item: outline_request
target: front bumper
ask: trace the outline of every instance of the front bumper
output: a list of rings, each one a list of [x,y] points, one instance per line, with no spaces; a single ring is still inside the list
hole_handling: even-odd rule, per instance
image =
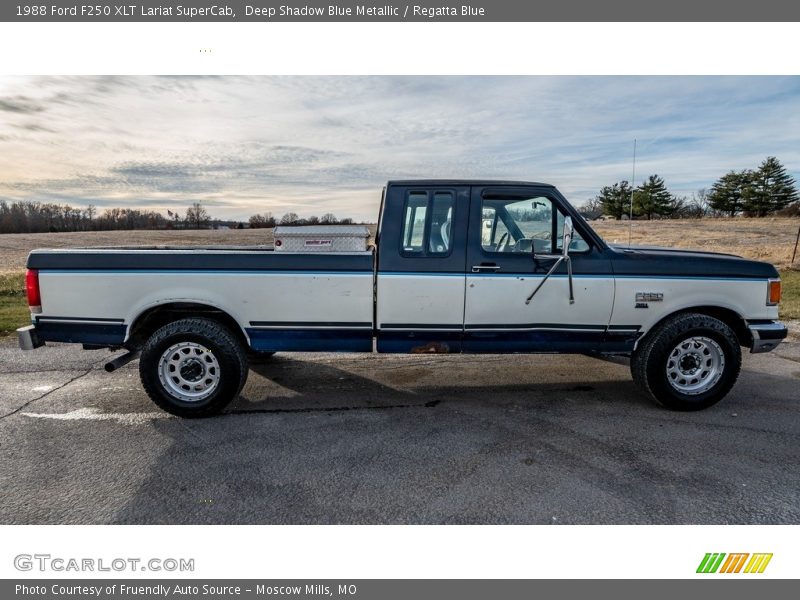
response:
[[[27,326],[18,328],[16,331],[18,336],[19,345],[22,350],[27,351],[32,350],[45,345],[44,341],[40,339],[37,333],[35,325],[29,325]]]
[[[787,338],[788,329],[784,324],[774,321],[749,323],[748,328],[751,334],[752,340],[752,344],[750,348],[751,353],[759,353],[768,352],[775,349],[783,339]]]

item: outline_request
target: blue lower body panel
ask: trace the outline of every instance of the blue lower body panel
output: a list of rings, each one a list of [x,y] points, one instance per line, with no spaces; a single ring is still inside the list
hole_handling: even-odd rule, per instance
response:
[[[117,322],[66,322],[55,320],[40,320],[35,323],[37,334],[40,340],[45,341],[72,343],[79,343],[102,346],[117,346],[123,344],[126,333],[126,327],[121,321]]]
[[[250,343],[253,350],[264,352],[294,351],[301,352],[371,352],[373,343],[372,329],[311,329],[249,328],[245,330],[250,339]]]
[[[603,345],[604,332],[602,330],[585,332],[537,330],[531,331],[472,331],[466,330],[463,344],[464,352],[479,353],[506,353],[510,352],[523,353],[554,353],[558,352],[571,353],[582,353],[595,350],[600,351]]]
[[[412,331],[403,331],[381,330],[378,335],[377,344],[377,352],[382,353],[458,353],[462,351],[462,330],[444,331],[427,331],[423,329]]]

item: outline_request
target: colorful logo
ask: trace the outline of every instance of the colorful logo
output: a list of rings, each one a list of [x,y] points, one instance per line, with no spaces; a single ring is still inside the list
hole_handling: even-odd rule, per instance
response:
[[[732,553],[728,554],[724,553],[706,553],[696,570],[697,573],[724,573],[728,574],[735,573],[763,573],[773,556],[773,553]]]

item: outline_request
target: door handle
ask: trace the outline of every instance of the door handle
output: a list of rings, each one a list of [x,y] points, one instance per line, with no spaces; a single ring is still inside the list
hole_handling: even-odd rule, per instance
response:
[[[472,272],[475,273],[487,271],[491,272],[495,272],[500,270],[502,268],[498,265],[494,264],[479,264],[481,265],[476,265],[472,267]]]

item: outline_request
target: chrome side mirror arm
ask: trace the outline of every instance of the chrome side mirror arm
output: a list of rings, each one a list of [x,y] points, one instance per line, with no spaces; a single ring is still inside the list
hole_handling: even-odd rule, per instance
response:
[[[571,216],[566,216],[564,224],[562,243],[562,253],[559,255],[546,255],[545,258],[556,258],[556,261],[526,300],[524,304],[529,305],[532,299],[551,275],[552,275],[562,262],[566,262],[568,275],[569,293],[569,303],[574,305],[573,278],[571,260],[569,253],[569,247],[571,243],[574,230]],[[535,252],[532,257],[537,260]]]
[[[549,278],[556,270],[562,262],[566,262],[568,275],[569,293],[569,303],[574,305],[573,281],[571,259],[568,255],[563,254],[558,256],[555,262],[537,286],[525,301],[525,305],[529,305],[533,298]]]

